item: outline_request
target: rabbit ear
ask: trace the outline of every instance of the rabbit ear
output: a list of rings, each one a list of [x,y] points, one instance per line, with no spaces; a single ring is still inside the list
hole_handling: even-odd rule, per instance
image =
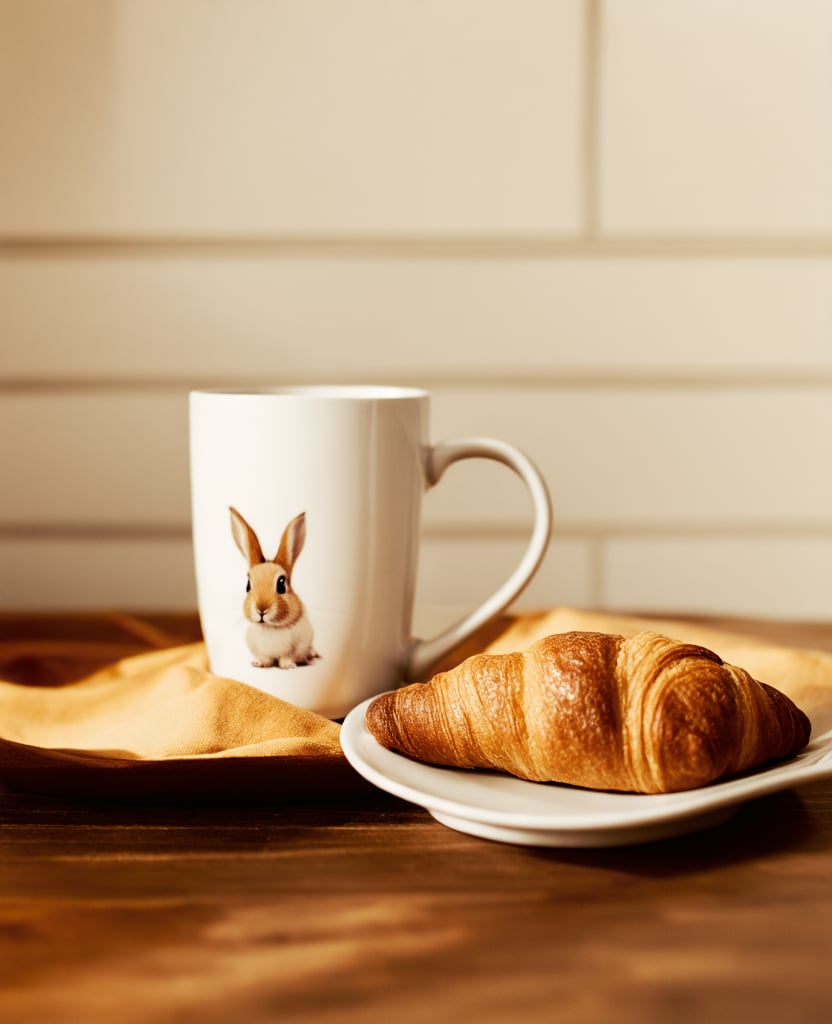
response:
[[[277,554],[274,560],[279,565],[291,572],[295,562],[304,546],[306,531],[304,511],[289,523],[284,531]]]
[[[250,567],[265,561],[259,541],[254,531],[236,509],[230,507],[232,535],[237,545]]]

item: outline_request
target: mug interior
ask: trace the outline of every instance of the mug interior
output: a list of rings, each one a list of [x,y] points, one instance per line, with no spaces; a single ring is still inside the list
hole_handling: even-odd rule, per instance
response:
[[[326,385],[299,385],[256,387],[224,387],[195,390],[194,394],[241,396],[274,396],[368,401],[414,399],[427,397],[427,392],[420,388],[386,385],[336,384]]]

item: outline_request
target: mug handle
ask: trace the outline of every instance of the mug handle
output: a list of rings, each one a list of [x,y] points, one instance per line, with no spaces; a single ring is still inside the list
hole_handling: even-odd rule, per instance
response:
[[[549,492],[541,473],[528,457],[512,445],[495,439],[474,437],[441,442],[427,448],[425,462],[426,483],[429,488],[436,485],[451,464],[467,458],[487,458],[504,464],[516,472],[526,484],[532,499],[534,510],[533,531],[526,551],[520,563],[503,585],[475,610],[433,639],[413,641],[408,656],[405,675],[408,681],[423,680],[432,665],[509,605],[521,592],[537,570],[544,557],[551,534],[552,506]]]

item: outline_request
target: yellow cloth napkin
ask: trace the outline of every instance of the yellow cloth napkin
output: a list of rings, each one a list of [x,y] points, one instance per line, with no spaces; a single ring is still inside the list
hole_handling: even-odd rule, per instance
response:
[[[21,789],[84,797],[225,800],[310,800],[365,793],[371,788],[349,766],[340,749],[338,724],[237,682],[210,673],[203,643],[165,645],[165,637],[144,631],[139,647],[163,648],[115,658],[76,680],[71,666],[104,661],[120,647],[56,640],[0,641],[0,681],[0,706],[0,783]],[[542,636],[577,629],[630,635],[644,629],[655,629],[677,639],[701,644],[788,694],[811,717],[814,736],[832,728],[832,654],[775,645],[766,640],[690,622],[625,616],[558,608],[536,614],[501,617],[442,664],[444,668],[479,649],[496,653],[522,649]]]
[[[201,642],[125,657],[74,682],[56,686],[34,686],[0,681],[0,781],[22,788],[109,796],[149,794],[241,799],[270,796],[281,799],[326,796],[363,788],[358,776],[348,766],[340,749],[338,724],[245,685],[210,673]],[[4,664],[0,647],[0,672]],[[55,644],[48,651],[55,657]]]
[[[4,736],[17,742],[51,748],[70,749],[113,759],[146,759],[251,756],[334,756],[340,751],[338,724],[245,685],[210,673],[202,643],[130,657],[105,668],[76,683],[49,690],[0,682],[0,706],[2,710]]]

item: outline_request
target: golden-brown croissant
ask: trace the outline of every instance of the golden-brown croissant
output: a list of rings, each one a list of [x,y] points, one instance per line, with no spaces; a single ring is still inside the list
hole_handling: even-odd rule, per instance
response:
[[[574,632],[548,636],[521,653],[474,655],[448,672],[437,674],[428,684],[416,683],[377,698],[366,711],[366,726],[381,744],[428,763],[502,770],[527,780],[557,782],[596,789],[659,793],[691,789],[795,754],[807,744],[811,730],[808,718],[788,697],[703,648],[647,631],[630,639],[602,633]]]

